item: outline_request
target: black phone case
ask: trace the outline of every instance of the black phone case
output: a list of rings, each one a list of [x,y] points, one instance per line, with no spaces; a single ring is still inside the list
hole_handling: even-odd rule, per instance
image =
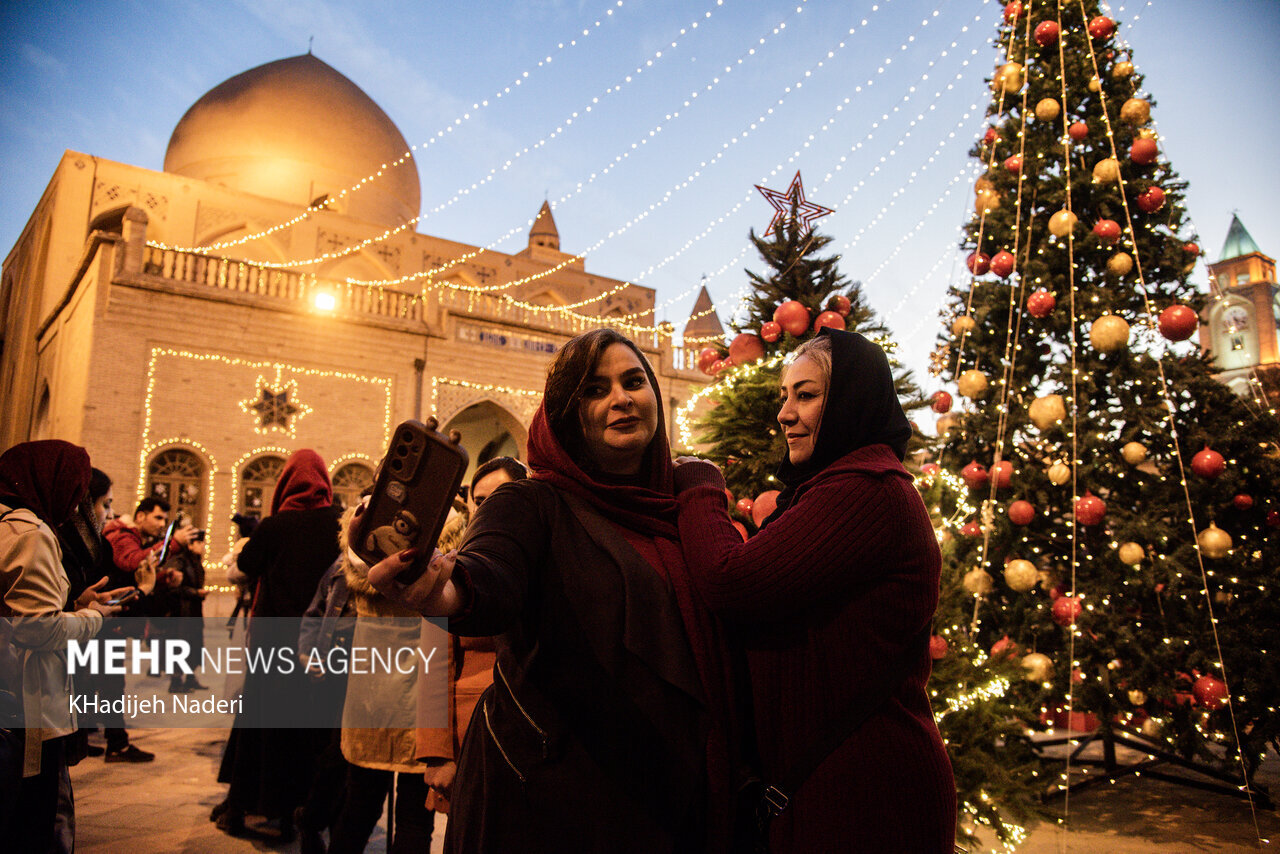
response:
[[[350,548],[370,566],[393,554],[415,547],[425,558],[397,577],[407,584],[420,575],[442,530],[468,464],[468,456],[456,431],[448,438],[435,430],[435,419],[430,419],[428,424],[410,419],[397,426],[386,454],[380,465],[368,506],[356,516],[349,537]]]

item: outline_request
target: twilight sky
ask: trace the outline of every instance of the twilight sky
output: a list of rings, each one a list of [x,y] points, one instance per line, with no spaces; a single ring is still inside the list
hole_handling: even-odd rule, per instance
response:
[[[749,227],[763,232],[772,209],[751,187],[761,182],[782,189],[800,168],[809,198],[838,212],[820,221],[849,278],[863,281],[868,297],[901,342],[901,357],[931,389],[938,385],[925,374],[945,287],[962,269],[955,242],[972,202],[973,167],[966,151],[984,129],[988,76],[999,58],[991,42],[1003,5],[992,0],[790,0],[521,0],[338,2],[331,0],[233,0],[226,2],[100,0],[91,4],[52,0],[0,5],[0,193],[0,246],[10,251],[65,148],[159,170],[170,133],[188,106],[216,84],[255,65],[312,50],[370,94],[418,149],[426,233],[513,253],[524,246],[529,223],[545,197],[551,201],[565,252],[587,252],[587,270],[657,288],[660,317],[683,323],[704,273],[723,319],[731,314],[747,269],[760,266],[746,238]],[[1234,209],[1265,253],[1280,253],[1279,70],[1273,48],[1280,40],[1280,4],[1272,0],[1126,0],[1111,7],[1151,97],[1164,155],[1190,186],[1187,203],[1202,244],[1216,261]]]

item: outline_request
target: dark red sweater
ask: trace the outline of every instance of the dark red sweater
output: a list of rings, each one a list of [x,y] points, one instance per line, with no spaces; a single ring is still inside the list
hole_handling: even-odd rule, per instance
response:
[[[926,510],[907,472],[887,445],[872,445],[846,455],[799,487],[792,507],[745,544],[727,518],[723,477],[710,465],[691,464],[677,468],[681,540],[693,578],[711,607],[737,628],[750,666],[758,745],[767,782],[773,782],[865,692],[874,689],[932,617],[938,598],[940,554]],[[931,668],[927,652],[922,650],[903,686],[808,778],[771,829],[773,852],[952,852],[957,801],[950,765],[924,689]]]

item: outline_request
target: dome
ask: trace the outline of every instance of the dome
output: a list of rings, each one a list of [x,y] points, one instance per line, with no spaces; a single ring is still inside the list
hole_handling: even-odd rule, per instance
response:
[[[314,55],[308,54],[267,63],[228,79],[205,94],[185,114],[174,129],[165,155],[164,170],[261,196],[306,206],[327,195],[331,198],[404,155],[410,149],[401,132],[381,108],[353,82]],[[415,162],[409,158],[335,204],[335,209],[353,217],[391,227],[419,214],[420,188]]]

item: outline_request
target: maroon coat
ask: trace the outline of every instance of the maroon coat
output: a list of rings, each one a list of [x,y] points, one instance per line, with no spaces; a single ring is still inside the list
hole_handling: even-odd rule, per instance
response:
[[[766,782],[777,782],[792,763],[852,705],[881,681],[932,618],[939,597],[940,553],[927,512],[908,474],[889,447],[878,443],[849,453],[802,484],[790,508],[744,544],[726,514],[723,478],[712,466],[695,464],[678,467],[681,542],[695,580],[710,606],[739,629],[750,668],[758,742]],[[774,854],[838,851],[951,853],[955,833],[956,797],[950,764],[932,715],[925,688],[931,667],[927,651],[921,650],[904,684],[794,792],[790,805],[772,824],[771,843]]]

